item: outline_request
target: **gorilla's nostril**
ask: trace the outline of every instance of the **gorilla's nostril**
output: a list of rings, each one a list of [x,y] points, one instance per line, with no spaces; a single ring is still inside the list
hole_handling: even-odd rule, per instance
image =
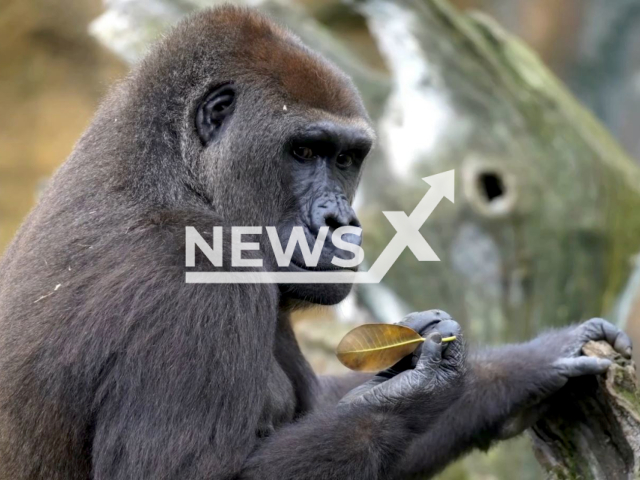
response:
[[[339,199],[335,201],[327,201],[323,197],[312,204],[312,209],[310,217],[311,222],[309,226],[312,233],[317,234],[322,227],[328,227],[330,232],[329,235],[343,227],[350,226],[360,227],[360,224],[355,214],[349,205],[340,203]]]
[[[336,230],[341,227],[343,226],[340,221],[336,218],[332,216],[329,216],[325,218],[325,225],[329,227],[330,230]]]

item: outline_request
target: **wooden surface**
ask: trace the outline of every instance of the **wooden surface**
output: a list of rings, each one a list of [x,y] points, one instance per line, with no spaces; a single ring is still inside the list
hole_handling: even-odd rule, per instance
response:
[[[531,430],[535,454],[548,473],[548,478],[555,480],[575,479],[588,480],[628,480],[640,478],[640,393],[638,389],[635,364],[621,357],[605,342],[591,342],[584,349],[585,354],[611,359],[614,363],[605,376],[574,379],[554,399],[548,412]]]

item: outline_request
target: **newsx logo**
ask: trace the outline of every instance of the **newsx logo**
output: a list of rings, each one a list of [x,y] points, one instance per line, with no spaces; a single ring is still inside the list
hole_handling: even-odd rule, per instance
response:
[[[269,226],[266,229],[278,266],[283,267],[289,266],[296,246],[299,245],[306,267],[317,267],[329,230],[328,226],[321,227],[314,244],[313,250],[310,250],[303,228],[299,226],[293,227],[286,249],[284,251],[275,227]],[[217,225],[213,230],[213,247],[192,227],[186,227],[186,267],[195,267],[195,251],[196,245],[214,267],[223,267],[223,227]],[[262,235],[262,227],[245,226],[241,227],[236,226],[231,228],[232,235],[231,242],[231,266],[236,267],[263,267],[263,262],[261,258],[250,259],[242,258],[242,251],[259,250],[261,245],[257,242],[242,242],[242,235]],[[354,253],[354,258],[347,260],[334,256],[330,262],[334,265],[341,268],[354,268],[361,264],[364,259],[364,251],[360,246],[344,241],[341,235],[350,234],[361,236],[362,228],[353,226],[346,226],[335,229],[331,237],[334,246],[339,249]]]
[[[364,272],[348,270],[285,272],[250,272],[244,271],[218,272],[186,271],[186,283],[313,283],[379,283],[405,249],[409,248],[419,261],[439,261],[438,257],[419,231],[422,226],[444,197],[454,203],[455,183],[454,169],[421,179],[431,187],[409,216],[401,211],[383,212],[397,232],[368,271]],[[265,227],[278,265],[284,267],[290,264],[296,245],[299,245],[307,267],[317,266],[330,227],[321,227],[312,250],[308,246],[303,227],[294,227],[285,250],[280,241],[275,227]],[[186,227],[186,268],[195,267],[196,246],[215,267],[222,267],[222,245],[223,227],[213,227],[213,246],[209,244],[193,227]],[[242,258],[242,251],[259,250],[259,242],[242,242],[242,235],[258,235],[263,233],[263,227],[232,227],[232,267],[262,267],[262,258]],[[344,241],[341,236],[348,233],[361,236],[360,227],[345,226],[334,230],[332,240],[337,249],[353,252],[354,258],[346,260],[334,256],[331,262],[335,266],[346,269],[358,266],[364,260],[364,252],[360,246]]]

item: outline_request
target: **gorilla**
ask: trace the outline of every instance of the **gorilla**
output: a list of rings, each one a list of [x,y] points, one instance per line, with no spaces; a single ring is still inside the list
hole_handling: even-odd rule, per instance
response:
[[[628,336],[600,318],[543,335],[527,343],[467,354],[463,340],[443,345],[442,335],[460,334],[458,323],[439,310],[413,314],[402,320],[427,338],[419,353],[374,376],[353,375],[343,379],[316,377],[300,352],[290,325],[291,311],[312,304],[336,304],[347,295],[351,285],[193,284],[185,283],[185,228],[211,232],[213,226],[274,225],[284,245],[296,225],[311,244],[321,230],[360,225],[350,205],[374,137],[369,119],[350,79],[288,32],[254,11],[227,6],[201,12],[180,23],[108,96],[70,156],[52,180],[0,262],[0,480],[248,479],[394,479],[416,474],[433,475],[458,456],[521,432],[536,415],[537,409],[573,377],[604,373],[610,362],[580,355],[586,341],[604,339],[626,357],[632,349]],[[248,271],[336,270],[330,258],[346,254],[328,240],[315,267],[305,267],[297,249],[290,267],[277,267],[267,246],[244,252],[247,258],[263,258],[263,264]],[[212,269],[199,254],[195,271]],[[221,270],[231,270],[227,252]]]

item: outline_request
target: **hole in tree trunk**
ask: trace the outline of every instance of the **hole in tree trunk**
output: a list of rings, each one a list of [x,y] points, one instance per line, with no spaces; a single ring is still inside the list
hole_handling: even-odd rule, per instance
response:
[[[480,184],[480,188],[487,201],[490,203],[495,200],[505,195],[505,186],[503,181],[500,176],[494,173],[481,173],[478,178]]]
[[[509,165],[496,160],[488,159],[480,159],[474,157],[465,160],[462,170],[462,181],[463,191],[471,207],[482,216],[495,219],[508,217],[516,211],[518,206],[519,188],[514,173]]]

